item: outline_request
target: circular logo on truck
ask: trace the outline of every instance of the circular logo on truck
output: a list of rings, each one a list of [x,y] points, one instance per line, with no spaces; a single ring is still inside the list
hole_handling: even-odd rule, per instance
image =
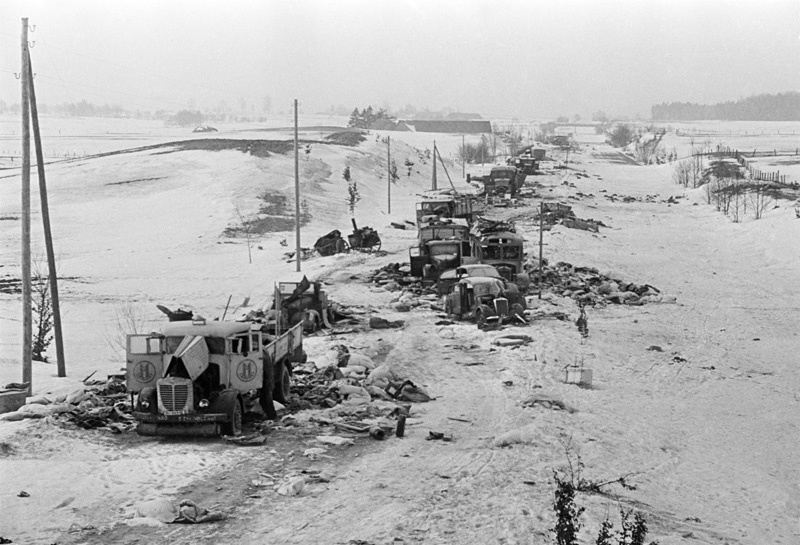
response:
[[[237,377],[243,382],[248,382],[254,379],[256,375],[256,365],[254,361],[249,359],[245,359],[240,362],[237,367]]]
[[[139,361],[135,366],[133,371],[133,375],[136,380],[142,383],[146,383],[152,381],[155,377],[155,366],[151,362],[147,361]]]

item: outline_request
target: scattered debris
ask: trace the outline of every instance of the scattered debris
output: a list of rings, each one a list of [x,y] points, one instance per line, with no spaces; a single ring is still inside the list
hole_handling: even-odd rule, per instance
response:
[[[254,446],[263,445],[266,441],[266,436],[259,433],[249,434],[251,435],[241,436],[225,436],[224,439],[226,443],[239,445],[244,446]]]
[[[294,496],[300,494],[304,488],[306,483],[305,477],[301,475],[292,477],[280,485],[277,489],[277,494],[285,496]]]
[[[650,302],[674,302],[674,298],[663,296],[658,289],[648,284],[637,284],[625,282],[614,273],[602,274],[595,268],[587,267],[578,267],[566,262],[559,262],[551,266],[543,259],[542,280],[542,288],[547,288],[560,295],[572,298],[581,303],[594,305],[602,303],[608,303],[634,305],[640,305]],[[526,265],[534,282],[538,277],[538,260],[530,260]]]
[[[354,440],[351,438],[347,438],[339,436],[331,435],[326,435],[324,436],[316,436],[315,439],[320,442],[326,444],[337,446],[348,446],[354,444]]]
[[[578,411],[559,398],[553,395],[544,393],[539,393],[531,396],[522,402],[522,407],[530,407],[541,406],[544,408],[558,410],[564,410],[570,413],[574,413]]]
[[[76,427],[84,429],[104,429],[116,434],[134,429],[136,424],[131,415],[131,407],[126,388],[124,375],[110,375],[107,381],[94,380],[66,395],[54,396],[37,396],[29,398],[27,404],[15,411],[0,415],[0,420],[14,421],[32,418],[45,418],[62,427]]]
[[[180,502],[178,516],[171,522],[176,523],[189,523],[194,524],[199,523],[225,520],[227,518],[224,513],[211,511],[198,505],[194,502],[190,500],[184,500]]]
[[[405,323],[404,320],[390,321],[383,318],[377,317],[370,317],[369,324],[370,328],[375,329],[380,329],[399,328],[403,327]]]

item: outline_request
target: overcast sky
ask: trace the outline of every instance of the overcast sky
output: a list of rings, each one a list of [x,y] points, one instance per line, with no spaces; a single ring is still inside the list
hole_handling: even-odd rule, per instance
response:
[[[649,116],[651,104],[672,101],[712,103],[758,94],[800,90],[800,0],[616,0],[383,0],[38,0],[2,1],[0,8],[0,100],[19,103],[20,19],[27,16],[36,30],[30,35],[38,101],[46,103],[87,101],[144,110],[216,107],[222,101],[260,113],[268,95],[273,112],[288,110],[296,97],[308,113],[339,105],[354,107],[375,106],[444,108],[526,120],[577,114],[587,117],[599,109],[614,114]]]

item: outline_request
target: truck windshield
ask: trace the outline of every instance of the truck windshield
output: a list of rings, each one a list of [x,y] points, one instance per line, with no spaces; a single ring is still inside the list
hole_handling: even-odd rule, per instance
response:
[[[221,355],[225,354],[225,339],[220,337],[204,337],[210,354],[214,354]],[[165,349],[167,354],[174,354],[182,341],[185,338],[181,336],[172,336],[170,337],[166,337]]]

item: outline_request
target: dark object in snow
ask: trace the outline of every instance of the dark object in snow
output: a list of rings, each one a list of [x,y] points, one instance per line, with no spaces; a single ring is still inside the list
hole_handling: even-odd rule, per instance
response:
[[[406,421],[406,416],[401,414],[398,418],[398,423],[396,427],[396,437],[400,438],[404,436],[405,425]]]
[[[385,390],[391,397],[397,400],[415,402],[426,402],[432,399],[426,391],[409,380],[405,380],[403,383],[394,382],[390,382]]]
[[[244,446],[258,446],[264,444],[266,440],[266,436],[259,433],[255,433],[245,436],[227,436],[223,439],[225,439],[226,443],[239,445]]]
[[[559,398],[545,393],[539,393],[531,396],[522,402],[522,407],[530,407],[541,406],[549,409],[564,410],[570,413],[577,412],[575,408],[567,404]]]
[[[404,326],[404,320],[390,321],[382,318],[376,317],[372,317],[369,321],[370,328],[375,329],[380,329],[399,328]]]
[[[337,230],[334,230],[315,241],[314,248],[321,256],[330,256],[338,253],[342,253],[348,250],[347,242],[341,237],[341,232]]]
[[[176,523],[197,523],[218,521],[226,519],[226,515],[221,512],[213,512],[206,509],[189,500],[184,500],[180,503],[178,516],[171,522]]]
[[[200,125],[193,130],[194,133],[217,132],[218,132],[218,129],[208,125]]]
[[[377,231],[369,227],[358,228],[355,218],[351,218],[354,230],[352,234],[348,236],[348,241],[351,249],[367,252],[379,251],[381,247],[381,240]]]

